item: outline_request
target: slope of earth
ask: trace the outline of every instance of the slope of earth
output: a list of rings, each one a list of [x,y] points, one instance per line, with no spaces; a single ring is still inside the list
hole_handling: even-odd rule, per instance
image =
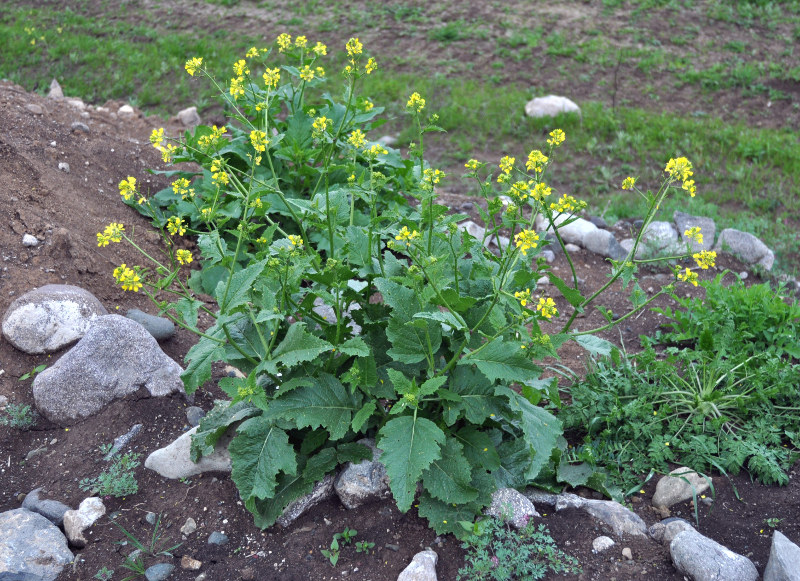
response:
[[[40,97],[10,83],[0,82],[0,312],[4,312],[14,298],[36,287],[52,283],[74,284],[92,292],[112,312],[135,308],[156,312],[142,294],[124,293],[114,285],[110,270],[121,263],[136,264],[136,254],[120,244],[98,249],[94,235],[110,221],[122,222],[148,252],[159,253],[159,239],[145,221],[119,201],[117,182],[132,174],[153,193],[166,185],[164,178],[145,174],[145,168],[162,168],[160,157],[147,143],[151,128],[165,125],[159,118],[145,118],[137,112],[125,119],[112,115],[122,103],[106,103],[107,112]],[[393,581],[417,551],[429,546],[439,553],[438,579],[453,580],[464,563],[464,552],[452,537],[438,538],[413,511],[403,515],[388,501],[348,512],[333,500],[318,506],[287,529],[273,528],[263,531],[254,527],[229,476],[208,474],[183,481],[167,481],[140,466],[136,471],[140,492],[125,499],[107,498],[105,502],[116,523],[141,540],[150,539],[154,528],[144,520],[149,511],[163,516],[159,549],[182,543],[170,556],[148,559],[148,565],[161,561],[177,564],[184,554],[203,562],[200,571],[177,569],[169,579],[190,580],[205,572],[207,580],[266,579],[318,581],[345,578],[360,581]],[[132,397],[109,406],[100,413],[65,431],[41,418],[34,429],[25,433],[0,425],[0,512],[19,507],[23,494],[42,486],[49,497],[76,507],[86,495],[78,486],[80,479],[97,476],[102,467],[98,449],[140,422],[145,426],[131,448],[143,457],[168,443],[188,428],[183,397],[156,399]],[[772,536],[766,519],[782,518],[780,529],[792,539],[800,536],[800,485],[794,471],[788,486],[781,488],[752,485],[746,476],[713,478],[717,494],[712,505],[700,508],[698,529],[738,553],[748,555],[763,572]],[[648,540],[622,539],[608,553],[592,554],[591,541],[601,533],[598,525],[583,514],[566,511],[554,514],[539,510],[561,549],[579,558],[585,572],[571,579],[682,579],[670,562],[668,550]],[[62,580],[91,580],[102,567],[116,570],[113,580],[127,577],[121,565],[130,548],[122,531],[105,518],[91,528],[90,543],[61,575]],[[30,382],[17,379],[41,363],[52,365],[64,352],[48,356],[28,356],[2,340],[0,344],[0,394],[13,403],[33,404]],[[367,554],[346,547],[335,567],[320,553],[345,526],[358,531],[357,539],[376,544]],[[607,338],[635,350],[638,335],[652,333],[659,325],[658,315],[647,312]],[[596,289],[605,281],[606,269],[599,257],[579,251],[574,260],[586,288]],[[649,525],[662,518],[649,507],[655,478],[630,503]],[[161,346],[170,357],[181,363],[194,338],[181,332]],[[222,394],[213,381],[200,390],[194,403],[207,411]],[[585,357],[578,349],[566,348],[561,363],[582,374]],[[628,304],[624,294],[613,289],[604,304],[621,313]],[[226,546],[208,545],[210,532],[223,531],[231,540]],[[197,522],[198,530],[183,539],[179,530],[189,517]],[[645,273],[642,288],[659,287],[659,272]],[[686,503],[673,508],[674,514],[692,519],[693,509]],[[580,329],[599,325],[598,314],[578,320]],[[37,247],[22,246],[24,233],[39,238]],[[741,272],[743,265],[726,258],[720,265]],[[632,548],[633,561],[623,560],[621,548]],[[182,129],[173,121],[166,123],[168,134]],[[566,263],[559,257],[555,266],[566,273]]]

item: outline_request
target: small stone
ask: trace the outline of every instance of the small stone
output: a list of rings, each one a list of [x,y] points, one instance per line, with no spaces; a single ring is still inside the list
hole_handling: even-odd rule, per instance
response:
[[[698,497],[710,487],[710,478],[699,474],[690,468],[686,467],[681,467],[671,471],[668,475],[663,476],[656,485],[656,489],[652,501],[653,506],[661,506],[670,507],[678,503],[691,498]]]
[[[181,559],[181,568],[187,570],[199,570],[202,565],[202,562],[187,555],[184,555]]]
[[[741,280],[745,280],[747,279],[749,275],[747,271],[741,271],[738,275]]]
[[[195,578],[195,581],[207,581],[208,577],[207,573],[203,572],[205,573],[202,573]]]
[[[78,510],[70,510],[65,513],[63,519],[63,523],[65,534],[71,545],[77,548],[82,548],[86,546],[88,542],[83,533],[102,516],[106,513],[106,508],[101,499],[97,497],[90,497],[83,500],[80,504]]]
[[[396,544],[384,544],[385,548],[395,552],[399,552],[400,548],[400,546]]]
[[[154,526],[156,523],[158,518],[156,514],[152,512],[147,512],[145,516],[145,521],[149,524]]]
[[[548,249],[546,249],[541,252],[541,256],[545,258],[545,259],[548,264],[553,262],[555,259],[555,254],[552,250]]]
[[[607,536],[602,536],[595,538],[592,542],[592,546],[593,552],[598,553],[602,552],[610,548],[615,545],[614,540]]]
[[[174,565],[167,563],[160,563],[147,568],[145,571],[145,575],[146,581],[164,581],[171,575],[175,568]]]
[[[76,98],[69,98],[71,99],[67,99],[67,104],[81,111],[82,111],[86,108],[86,104],[84,103],[82,99]]]
[[[196,531],[197,527],[195,520],[193,518],[189,517],[181,528],[180,531],[182,534],[187,536],[191,534]]]
[[[495,518],[510,522],[515,528],[520,529],[526,526],[531,517],[539,517],[540,515],[536,510],[533,502],[518,491],[512,488],[501,488],[494,492],[492,496],[492,501],[489,507],[485,511],[486,514]]]
[[[26,104],[25,107],[26,110],[35,115],[42,115],[44,111],[42,107],[36,104]]]
[[[66,162],[59,162],[58,167],[58,169],[65,172],[65,173],[69,173],[70,171],[70,165]]]
[[[22,507],[33,512],[40,514],[57,526],[61,526],[66,512],[70,510],[70,507],[63,503],[55,500],[41,499],[40,494],[41,488],[37,488],[28,493],[22,503]]]
[[[60,85],[56,79],[53,79],[50,85],[48,94],[48,98],[55,99],[63,98],[64,94],[62,89]]]
[[[398,141],[396,137],[389,135],[384,135],[377,140],[377,144],[378,143],[386,147],[390,147],[395,145]]]
[[[131,118],[135,116],[135,112],[132,106],[128,104],[124,104],[118,109],[117,114],[120,118]]]
[[[197,111],[197,106],[193,106],[182,110],[178,112],[177,117],[181,124],[187,127],[193,127],[201,124],[201,119]]]
[[[30,234],[25,234],[22,240],[22,244],[27,247],[34,247],[39,244],[39,240],[34,236]]]
[[[186,413],[187,421],[191,427],[195,427],[199,426],[200,421],[206,415],[205,411],[201,408],[197,406],[191,406],[186,409]]]
[[[208,540],[208,544],[223,545],[228,544],[229,540],[228,536],[223,533],[215,531],[209,535]]]
[[[628,547],[624,547],[622,551],[622,556],[627,560],[633,560],[632,550]]]
[[[89,133],[90,129],[85,123],[81,122],[73,122],[71,125],[71,130],[73,133],[80,132]]]
[[[161,341],[171,338],[175,333],[175,326],[173,322],[166,318],[148,314],[138,309],[128,309],[126,317],[142,325],[156,340]]]
[[[569,243],[568,242],[565,246],[565,250],[570,253],[574,253],[579,251],[580,247],[575,244]]]
[[[436,581],[437,577],[436,572],[436,565],[438,561],[438,554],[429,549],[416,554],[409,565],[398,576],[397,581]]]
[[[580,114],[580,109],[578,105],[566,97],[553,95],[549,95],[544,97],[535,98],[527,103],[525,107],[525,112],[527,116],[535,118],[548,117],[554,117],[560,114],[569,113],[575,113]]]
[[[465,202],[461,205],[460,209],[466,211],[472,210],[474,208],[474,204],[471,202]]]

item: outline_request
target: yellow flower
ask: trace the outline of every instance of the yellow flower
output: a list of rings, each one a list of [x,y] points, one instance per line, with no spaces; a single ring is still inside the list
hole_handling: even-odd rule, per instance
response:
[[[348,138],[348,143],[354,147],[360,148],[366,143],[365,134],[359,129],[357,129],[352,132]]]
[[[160,147],[159,149],[162,155],[162,160],[166,163],[170,163],[172,160],[172,156],[174,152],[178,148],[168,143],[166,147]]]
[[[125,263],[123,263],[113,271],[113,276],[116,282],[119,283],[122,275],[125,271],[127,267]]]
[[[202,66],[203,57],[196,57],[186,61],[185,66],[186,70],[190,76],[194,76],[196,70]]]
[[[565,136],[564,132],[560,129],[556,129],[549,133],[551,139],[546,140],[548,144],[553,147],[557,147],[561,145],[565,140]]]
[[[191,252],[188,250],[182,249],[176,250],[176,259],[179,263],[183,265],[191,263],[193,259]]]
[[[420,237],[420,233],[416,230],[410,231],[408,230],[407,226],[403,226],[394,240],[403,241],[412,241]]]
[[[678,280],[685,282],[688,282],[695,286],[698,286],[698,277],[697,273],[692,271],[688,267],[685,269],[685,273],[679,273],[677,276]]]
[[[530,192],[530,187],[528,182],[523,181],[519,181],[512,185],[510,193],[520,202],[526,200]]]
[[[250,71],[247,67],[247,64],[245,60],[241,59],[234,63],[233,66],[234,73],[238,78],[245,75],[249,75]]]
[[[136,178],[129,176],[124,180],[119,183],[119,188],[120,194],[126,201],[131,199],[131,198],[136,192]]]
[[[288,238],[290,242],[291,242],[293,246],[298,246],[298,247],[303,245],[303,240],[301,236],[297,235],[288,235]]]
[[[365,70],[367,74],[371,74],[373,72],[378,68],[376,62],[374,58],[369,58],[365,66]]]
[[[696,193],[696,188],[694,180],[685,180],[682,184],[682,189],[686,190],[690,195],[691,197],[695,197]]]
[[[103,247],[107,246],[111,242],[110,241],[109,237],[102,233],[97,232],[96,236],[97,236],[98,247]]]
[[[703,235],[701,232],[701,227],[696,226],[686,230],[684,233],[684,236],[698,243],[703,244]]]
[[[541,182],[536,184],[532,190],[531,195],[535,199],[540,203],[543,203],[545,198],[551,195],[552,190],[545,182]]]
[[[552,298],[547,298],[541,297],[536,307],[536,310],[539,311],[544,318],[549,319],[553,317],[558,315],[558,311]]]
[[[700,268],[705,270],[706,269],[715,267],[716,252],[703,250],[701,252],[693,254],[692,256]]]
[[[424,109],[425,105],[425,99],[420,96],[418,92],[414,92],[410,97],[407,103],[407,108],[415,111],[419,113]]]
[[[153,129],[149,138],[150,143],[158,148],[164,140],[164,128],[160,128],[158,129]]]
[[[143,286],[137,273],[131,269],[126,268],[120,276],[119,283],[123,291],[131,291],[136,292]]]
[[[480,164],[476,159],[470,159],[465,163],[465,167],[468,169],[472,170],[476,170],[479,168]]]
[[[247,52],[245,56],[247,57],[245,58],[253,58],[259,56],[259,50],[255,47],[251,47]]]
[[[251,143],[254,149],[258,152],[264,152],[269,144],[269,140],[268,140],[264,131],[257,130],[253,130],[250,134]]]
[[[423,189],[432,190],[434,185],[438,184],[443,177],[445,177],[445,173],[438,169],[431,169],[429,168],[424,170],[422,180],[422,185]]]
[[[692,170],[693,168],[691,162],[685,157],[680,157],[676,159],[672,157],[667,164],[664,171],[668,173],[670,178],[674,180],[680,179],[686,181],[689,177],[693,175]]]
[[[201,215],[204,220],[209,220],[212,216],[213,212],[212,208],[202,208],[201,211]]]
[[[317,77],[322,78],[325,76],[325,71],[321,66],[320,68],[319,66],[315,68],[315,72]]]
[[[283,33],[277,37],[276,41],[279,48],[279,52],[283,52],[291,47],[292,42],[290,34]]]
[[[519,301],[522,307],[525,307],[531,299],[531,290],[528,288],[526,288],[525,291],[518,291],[514,293],[515,299]]]
[[[243,77],[237,77],[231,79],[229,92],[235,101],[239,97],[245,94],[243,83],[244,80]]]
[[[543,171],[544,167],[548,160],[548,157],[544,155],[541,151],[537,150],[533,150],[528,154],[528,159],[526,163],[526,168],[530,171],[534,171],[540,173]]]
[[[169,218],[167,222],[166,227],[170,234],[183,236],[186,231],[186,226],[183,222],[183,219],[180,217],[174,216]]]
[[[362,43],[360,42],[358,38],[350,38],[346,44],[346,49],[349,57],[353,57],[362,53],[363,47]]]
[[[117,243],[121,241],[124,230],[123,224],[119,223],[113,223],[113,222],[104,228],[104,234],[109,241]]]
[[[225,185],[229,183],[229,179],[226,172],[222,168],[222,162],[218,159],[214,159],[211,164],[210,171],[212,175],[212,180],[220,184]]]
[[[373,144],[369,150],[365,150],[364,154],[372,158],[376,158],[379,155],[385,155],[389,153],[382,145],[378,144]]]
[[[327,55],[327,49],[326,45],[318,41],[312,50],[319,56],[323,56]]]
[[[635,177],[631,177],[629,176],[624,179],[621,186],[623,190],[628,190],[633,189],[636,179]]]
[[[324,116],[316,117],[313,123],[314,135],[316,138],[326,131],[331,121],[330,119]]]
[[[580,210],[586,207],[586,202],[578,200],[572,196],[565,194],[563,194],[557,203],[550,203],[550,209],[558,213],[573,212]]]
[[[212,133],[209,135],[205,135],[201,136],[198,140],[198,144],[204,149],[209,149],[214,146],[218,144],[221,137],[227,132],[227,128],[224,126],[218,129],[215,124],[212,128]]]
[[[172,183],[172,188],[174,193],[181,196],[185,201],[189,196],[189,198],[193,197],[194,191],[189,189],[190,183],[188,179],[184,178],[179,178]]]
[[[314,71],[309,65],[305,65],[303,69],[299,73],[301,78],[305,81],[310,81],[314,79]]]
[[[295,46],[298,48],[305,48],[307,45],[307,37],[305,36],[297,36],[295,40]]]
[[[365,98],[361,106],[364,110],[365,111],[370,111],[374,106],[374,104],[370,101],[366,99]]]
[[[515,243],[517,248],[519,248],[523,255],[527,257],[527,250],[538,246],[539,235],[534,231],[525,229],[514,236]]]
[[[504,156],[501,160],[499,166],[503,173],[508,174],[513,170],[515,161],[515,157]]]

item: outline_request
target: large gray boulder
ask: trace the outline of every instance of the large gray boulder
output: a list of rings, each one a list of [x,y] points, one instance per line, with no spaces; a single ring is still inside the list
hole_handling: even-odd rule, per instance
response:
[[[695,216],[678,211],[674,211],[673,218],[677,231],[681,241],[685,243],[689,242],[693,252],[698,252],[704,250],[709,250],[713,247],[716,234],[716,225],[713,219],[705,217],[701,217]],[[704,242],[700,243],[694,241],[690,241],[683,233],[694,227],[700,227]]]
[[[670,553],[674,565],[679,571],[694,581],[756,581],[759,576],[755,565],[747,558],[731,551],[722,545],[692,529],[684,531],[675,536],[670,545]]]
[[[619,260],[623,258],[627,255],[627,251],[622,247],[610,231],[601,229],[596,229],[586,233],[583,240],[584,245],[589,251],[614,260]]]
[[[0,513],[0,579],[11,581],[54,581],[59,575],[64,567],[74,559],[68,547],[66,538],[56,526],[43,516],[23,508]]]
[[[682,467],[672,470],[669,474],[662,477],[657,484],[652,501],[653,506],[669,507],[682,501],[697,497],[710,487],[710,478],[704,476],[687,467]]]
[[[563,223],[572,218],[567,215],[562,215],[556,218],[554,222],[562,239],[566,243],[571,243],[580,246],[586,246],[584,241],[588,234],[598,230],[597,226],[588,220],[581,218],[576,218],[568,224]],[[549,225],[541,214],[536,217],[536,227],[538,231],[547,228],[547,234],[553,234],[553,227]]]
[[[528,524],[530,517],[540,517],[532,501],[514,488],[500,488],[493,493],[491,505],[484,510],[485,514],[494,518],[509,522],[517,529],[523,528]]]
[[[59,501],[48,499],[41,499],[40,494],[41,488],[37,488],[28,493],[22,503],[22,507],[32,512],[40,514],[57,526],[61,526],[66,512],[70,510],[69,506]]]
[[[77,341],[85,335],[93,320],[108,313],[96,297],[85,290],[71,285],[47,285],[24,294],[11,303],[3,317],[2,324],[2,334],[15,348],[30,354],[38,354],[56,351]]]
[[[663,221],[652,221],[645,229],[642,235],[640,243],[637,249],[636,258],[651,258],[675,253],[678,254],[685,251],[685,247],[678,243],[678,234],[674,227],[671,223]]]
[[[96,319],[83,338],[51,367],[38,374],[33,383],[33,395],[37,409],[49,420],[63,426],[71,425],[95,413],[113,401],[143,389],[151,396],[162,396],[184,391],[181,379],[182,368],[163,352],[154,338],[140,324],[118,315],[107,315]]]
[[[770,554],[768,562],[764,572],[763,581],[800,581],[800,548],[797,544],[793,543],[784,535],[778,531],[774,531]]]
[[[761,266],[767,270],[771,270],[775,257],[773,251],[766,246],[762,241],[752,234],[730,228],[722,230],[714,248],[715,252],[728,252],[733,254],[748,264]]]

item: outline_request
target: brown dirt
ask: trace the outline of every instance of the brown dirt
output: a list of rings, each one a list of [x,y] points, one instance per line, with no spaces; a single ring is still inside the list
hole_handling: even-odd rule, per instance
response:
[[[158,240],[141,217],[121,203],[116,184],[127,175],[137,175],[154,193],[166,185],[160,176],[145,177],[145,168],[161,168],[161,161],[147,141],[152,128],[164,124],[157,118],[116,119],[92,109],[86,116],[64,101],[48,100],[6,82],[0,82],[0,239],[3,261],[0,269],[0,313],[16,297],[36,287],[51,283],[73,284],[89,290],[112,312],[136,307],[154,313],[154,308],[140,294],[124,293],[114,286],[110,271],[121,262],[136,263],[136,255],[120,245],[97,248],[94,235],[110,221],[123,222],[149,252],[158,252]],[[105,500],[110,513],[118,513],[117,522],[140,539],[149,538],[153,528],[143,520],[148,511],[164,515],[164,547],[183,542],[174,552],[176,565],[184,554],[200,560],[209,580],[249,578],[316,581],[345,578],[360,581],[394,580],[416,552],[429,545],[439,553],[438,579],[453,580],[463,563],[464,552],[452,537],[438,538],[413,511],[401,515],[389,501],[349,511],[333,500],[318,506],[287,529],[257,530],[228,476],[205,474],[184,482],[168,481],[141,467],[136,470],[140,491],[130,498]],[[86,496],[77,485],[82,478],[96,476],[100,470],[98,447],[142,422],[146,427],[131,445],[143,458],[187,429],[184,398],[133,398],[113,403],[97,415],[66,430],[41,419],[34,430],[21,432],[0,426],[0,512],[19,507],[21,495],[42,486],[50,497],[75,506]],[[788,486],[781,488],[751,484],[746,476],[714,478],[717,496],[712,506],[700,508],[699,531],[752,558],[762,572],[768,557],[772,529],[765,524],[766,518],[784,518],[779,528],[793,540],[800,538],[800,485],[794,471]],[[573,579],[682,579],[670,563],[668,551],[649,541],[624,538],[608,553],[592,555],[590,542],[602,531],[583,513],[546,513],[541,517],[562,549],[578,557],[585,571]],[[102,566],[117,570],[114,579],[124,578],[121,564],[130,547],[118,544],[125,536],[106,519],[91,528],[90,543],[62,575],[61,580],[89,580]],[[0,341],[0,393],[14,403],[33,404],[30,382],[17,379],[40,363],[51,365],[64,353],[33,357],[15,350],[6,341]],[[358,539],[376,543],[370,554],[357,553],[346,547],[336,568],[319,553],[344,526],[358,530]],[[607,337],[635,350],[639,334],[653,333],[659,323],[659,316],[647,311]],[[578,272],[588,290],[603,284],[607,269],[600,258],[582,251],[574,255]],[[652,480],[631,503],[648,525],[660,519],[648,505],[655,484]],[[181,331],[161,347],[180,363],[194,339]],[[566,347],[561,364],[581,373],[586,358],[580,350]],[[208,410],[221,393],[212,381],[198,392],[196,404]],[[625,296],[613,288],[603,303],[617,312],[625,311]],[[219,548],[205,543],[210,531],[225,531],[231,543]],[[195,533],[182,540],[179,529],[189,516],[200,526]],[[600,315],[592,314],[577,321],[580,330],[598,325]],[[21,246],[25,232],[44,241],[34,249]],[[199,573],[178,568],[170,579],[191,580]],[[643,288],[660,286],[654,272],[644,273]],[[720,266],[742,271],[742,265],[726,257]],[[672,513],[692,519],[686,502]],[[631,547],[635,560],[623,561],[621,548]],[[90,126],[88,133],[70,128],[78,121]],[[32,104],[43,108],[41,116],[24,108]],[[563,274],[567,268],[562,256],[555,263]],[[60,161],[70,163],[69,174],[58,169]],[[47,449],[26,460],[29,452],[43,446]],[[172,122],[167,124],[168,133],[181,130]],[[121,103],[107,103],[114,112]]]

